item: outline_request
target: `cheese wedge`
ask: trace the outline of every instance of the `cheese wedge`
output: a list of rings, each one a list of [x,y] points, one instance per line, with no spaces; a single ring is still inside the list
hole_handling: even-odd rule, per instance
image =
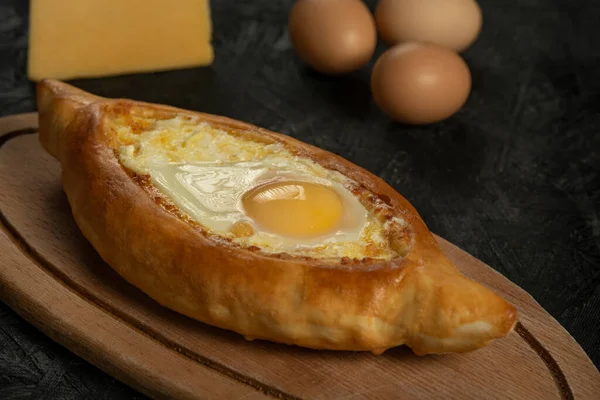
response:
[[[28,78],[36,81],[46,78],[67,79],[89,77],[99,77],[132,73],[156,71],[208,65],[213,61],[213,49],[210,42],[212,30],[208,0],[84,0],[31,0],[30,35],[28,66]]]

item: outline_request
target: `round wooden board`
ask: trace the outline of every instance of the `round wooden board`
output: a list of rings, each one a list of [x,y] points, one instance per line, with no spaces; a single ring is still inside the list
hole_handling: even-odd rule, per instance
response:
[[[487,285],[516,305],[520,313],[520,321],[515,332],[483,349],[468,354],[418,357],[405,347],[393,349],[378,357],[367,353],[316,351],[264,342],[247,342],[239,335],[202,324],[165,309],[122,280],[101,259],[80,233],[71,216],[69,205],[61,189],[59,164],[44,152],[36,139],[37,113],[0,118],[0,298],[50,337],[118,379],[156,398],[328,398],[399,398],[408,399],[451,398],[600,399],[600,374],[575,340],[524,291],[486,265],[443,239],[437,238],[443,250],[463,273]]]

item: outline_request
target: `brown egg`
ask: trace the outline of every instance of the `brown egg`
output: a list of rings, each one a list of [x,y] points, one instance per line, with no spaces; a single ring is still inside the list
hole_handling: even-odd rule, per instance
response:
[[[290,10],[288,27],[291,41],[300,58],[313,68],[325,74],[339,74],[351,72],[358,69],[367,63],[373,55],[376,44],[377,37],[374,19],[366,6],[359,0],[298,0]]]
[[[375,101],[384,112],[394,119],[403,122],[413,124],[426,124],[435,122],[445,119],[453,114],[461,108],[467,100],[471,87],[471,75],[468,67],[462,58],[454,52],[445,48],[428,44],[406,43],[394,47],[383,53],[374,66],[371,77],[371,87]]]
[[[481,30],[482,19],[481,10],[476,1],[472,0],[380,0],[376,8],[375,17],[379,33],[385,42],[392,45],[404,42],[426,42],[436,44],[460,52],[467,48],[475,41]]]

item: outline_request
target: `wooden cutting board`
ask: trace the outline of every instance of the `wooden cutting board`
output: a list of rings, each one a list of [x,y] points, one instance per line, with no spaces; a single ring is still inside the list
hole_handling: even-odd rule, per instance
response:
[[[404,347],[389,350],[380,357],[365,353],[317,351],[259,341],[249,343],[237,334],[208,326],[167,310],[124,281],[106,265],[80,233],[71,216],[69,205],[61,187],[59,164],[42,150],[36,134],[37,113],[0,118],[0,298],[22,316],[59,343],[120,380],[153,397],[160,398],[234,398],[254,399],[276,397],[285,399],[308,398],[337,399],[360,398],[429,399],[433,398],[540,399],[600,399],[600,374],[575,340],[524,291],[489,267],[443,239],[437,238],[443,250],[463,273],[489,286],[518,307],[521,321],[511,336],[469,354],[417,357]]]

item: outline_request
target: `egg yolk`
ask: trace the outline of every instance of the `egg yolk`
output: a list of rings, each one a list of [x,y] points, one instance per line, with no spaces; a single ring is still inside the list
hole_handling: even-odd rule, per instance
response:
[[[314,183],[295,181],[288,181],[284,182],[274,182],[259,186],[249,191],[242,200],[243,205],[247,215],[265,229],[277,234],[298,237],[314,237],[330,232],[338,226],[342,217],[343,209],[342,201],[336,192],[329,187]]]

